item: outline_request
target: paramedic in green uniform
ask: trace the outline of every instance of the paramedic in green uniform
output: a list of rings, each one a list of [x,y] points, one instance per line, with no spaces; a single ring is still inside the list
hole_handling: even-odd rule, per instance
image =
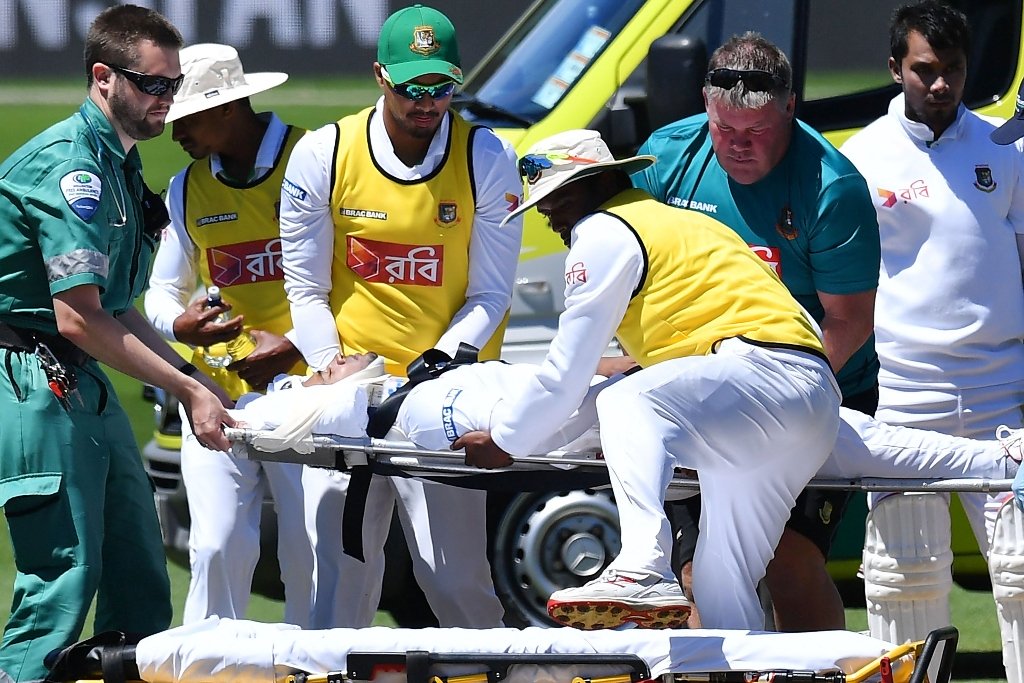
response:
[[[11,612],[0,646],[0,680],[35,681],[45,677],[44,655],[78,640],[93,598],[97,597],[94,630],[150,634],[167,628],[172,616],[168,578],[152,494],[128,420],[97,361],[171,392],[187,406],[197,435],[220,450],[229,447],[220,425],[233,424],[218,395],[191,376],[192,371],[132,306],[146,283],[150,261],[166,215],[158,196],[144,193],[140,158],[134,142],[158,136],[180,79],[178,32],[161,14],[124,4],[101,12],[90,27],[86,42],[87,98],[79,110],[28,142],[0,165],[0,496],[11,537],[17,571]]]

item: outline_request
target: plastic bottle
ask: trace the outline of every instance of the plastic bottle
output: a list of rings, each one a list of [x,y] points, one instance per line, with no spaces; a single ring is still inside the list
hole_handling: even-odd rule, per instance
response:
[[[228,366],[232,363],[243,359],[255,350],[256,344],[252,336],[247,331],[243,331],[236,337],[229,341],[211,345],[204,348],[203,357],[205,363],[212,368],[223,368]],[[223,305],[219,287],[212,286],[207,291],[206,308]],[[226,310],[217,317],[216,322],[226,322],[232,318]]]

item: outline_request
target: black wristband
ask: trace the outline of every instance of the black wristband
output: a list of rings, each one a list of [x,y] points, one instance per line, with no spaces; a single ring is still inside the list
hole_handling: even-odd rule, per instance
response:
[[[187,363],[179,368],[178,367],[178,371],[187,376],[192,376],[199,370],[193,363]]]

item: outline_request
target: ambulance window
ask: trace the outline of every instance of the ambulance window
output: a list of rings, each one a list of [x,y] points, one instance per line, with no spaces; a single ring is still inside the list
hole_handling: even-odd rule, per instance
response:
[[[644,0],[545,0],[534,5],[512,32],[472,75],[456,104],[470,120],[488,123],[530,125],[551,110],[578,81],[582,74],[636,13]]]
[[[889,102],[899,91],[888,71],[889,45],[888,28],[892,12],[900,3],[892,0],[863,0],[853,3],[843,0],[815,0],[809,3],[807,65],[803,98],[798,115],[820,131],[838,130],[863,126],[885,112]],[[1012,0],[955,0],[953,4],[966,14],[972,31],[972,45],[963,102],[972,108],[995,101],[1008,93],[1012,86],[1018,60],[1021,20],[1021,4]]]

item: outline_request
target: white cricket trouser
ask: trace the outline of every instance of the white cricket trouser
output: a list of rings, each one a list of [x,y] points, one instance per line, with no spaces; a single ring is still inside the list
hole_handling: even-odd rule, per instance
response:
[[[1004,424],[1015,429],[1024,426],[1024,418],[1021,408],[1024,397],[1024,381],[997,386],[962,390],[937,390],[929,388],[900,389],[882,386],[876,418],[885,423],[941,432],[945,434],[982,440],[994,440],[996,428]],[[989,541],[999,504],[1008,494],[959,493],[960,500],[982,552],[987,553]],[[869,508],[882,497],[896,494],[870,494],[868,498]],[[948,499],[948,494],[928,494],[943,495]]]
[[[183,623],[199,621],[212,615],[243,619],[249,602],[253,574],[260,552],[260,522],[263,502],[268,488],[273,498],[278,520],[278,559],[285,590],[285,622],[307,627],[312,589],[313,555],[305,530],[301,484],[302,465],[286,463],[263,463],[235,458],[227,453],[203,448],[195,437],[182,407],[181,473],[187,492],[191,523],[189,539],[191,578],[183,613]]]
[[[773,555],[797,495],[821,467],[836,440],[840,396],[831,371],[823,360],[803,352],[756,346],[735,338],[722,342],[714,355],[670,360],[634,373],[601,393],[597,399],[602,442],[620,518],[622,549],[610,566],[620,570],[649,572],[674,581],[670,564],[671,532],[663,507],[665,492],[676,467],[695,469],[700,479],[703,502],[693,568],[693,593],[706,628],[763,628],[763,612],[755,589]]]
[[[310,628],[362,628],[370,625],[380,602],[384,565],[384,546],[396,504],[412,561],[414,575],[441,627],[501,628],[504,610],[494,591],[486,550],[486,493],[421,480],[373,475],[367,497],[362,532],[365,563],[345,554],[342,547],[342,517],[350,477],[347,473],[306,467],[301,477],[306,498],[306,528],[314,549],[314,583]]]
[[[817,474],[818,478],[832,478],[849,479],[864,477],[903,478],[974,478],[1003,479],[1006,473],[1005,451],[997,441],[968,439],[932,431],[887,424],[858,411],[840,407],[840,420],[838,436],[832,452]]]

